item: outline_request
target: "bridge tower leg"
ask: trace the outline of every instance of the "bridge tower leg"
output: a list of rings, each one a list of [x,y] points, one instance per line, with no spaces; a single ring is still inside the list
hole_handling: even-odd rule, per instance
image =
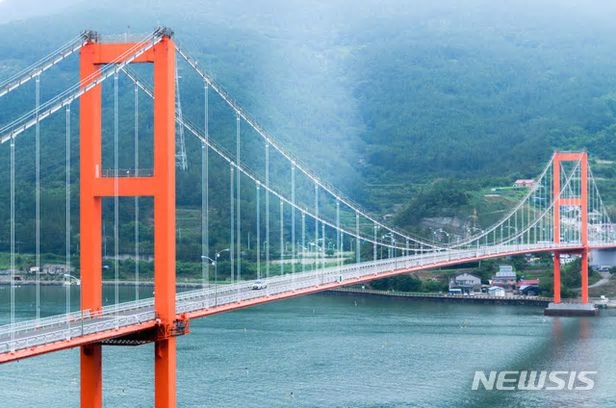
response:
[[[171,39],[171,31],[162,28],[160,41],[131,62],[138,63],[153,63],[154,77],[154,167],[152,176],[120,177],[106,176],[102,168],[101,106],[102,100],[101,85],[96,86],[80,98],[80,235],[81,309],[94,314],[102,310],[102,198],[116,195],[132,197],[139,196],[154,197],[154,300],[156,316],[160,322],[156,336],[154,362],[155,408],[168,408],[176,406],[176,344],[174,335],[176,322],[175,305],[176,286],[175,273],[176,248],[175,243],[175,47]],[[101,65],[122,62],[122,58],[129,58],[146,43],[100,43],[93,37],[81,50],[80,65],[81,84],[84,88],[101,75]],[[102,408],[102,344],[92,344],[81,347],[81,407]]]
[[[580,218],[580,243],[582,247],[580,252],[582,257],[581,268],[581,301],[584,305],[588,303],[588,256],[589,252],[588,231],[588,160],[586,152],[568,153],[558,152],[554,154],[553,165],[553,195],[554,199],[553,222],[553,239],[556,244],[561,243],[561,210],[562,206],[574,206],[579,208]],[[568,195],[563,197],[561,193],[561,164],[564,162],[579,162],[580,174],[579,192],[573,190],[573,196]],[[554,256],[554,303],[561,303],[561,290],[560,251],[555,251]]]
[[[81,310],[90,310],[92,314],[102,309],[102,241],[100,236],[102,228],[101,198],[94,191],[94,180],[99,177],[101,158],[101,100],[103,94],[99,85],[83,95],[80,99],[80,267],[81,289]],[[102,344],[92,344],[81,347],[80,355],[81,369],[81,407],[89,406],[95,408],[100,408],[102,404]],[[100,69],[96,64],[96,50],[93,42],[81,48],[80,61],[80,79],[101,75]]]
[[[555,251],[553,258],[553,276],[554,274],[553,283],[553,299],[554,303],[561,303],[561,276],[560,253]]]

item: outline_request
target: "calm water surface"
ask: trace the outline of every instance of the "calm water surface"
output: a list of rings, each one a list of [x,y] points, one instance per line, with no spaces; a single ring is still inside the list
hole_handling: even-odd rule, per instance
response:
[[[616,407],[616,311],[604,311],[600,318],[549,318],[542,316],[540,308],[414,302],[402,299],[328,295],[322,293],[191,321],[191,335],[178,338],[178,407],[565,407]],[[76,349],[0,365],[0,407],[79,407],[79,361]],[[153,407],[153,346],[104,348],[104,407]],[[595,389],[588,391],[471,391],[474,370],[554,370],[597,371]],[[44,288],[45,310],[60,312],[64,311],[64,287]],[[17,288],[19,317],[33,315],[33,288]],[[4,324],[8,319],[8,291],[0,288],[0,317]],[[132,296],[133,289],[121,288],[121,298]],[[73,288],[71,299],[78,301],[78,288]],[[107,299],[114,297],[113,288],[108,288]]]

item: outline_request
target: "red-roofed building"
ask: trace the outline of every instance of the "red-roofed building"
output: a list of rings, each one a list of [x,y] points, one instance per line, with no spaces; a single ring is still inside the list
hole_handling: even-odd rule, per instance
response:
[[[519,280],[521,281],[517,282],[517,286],[518,290],[521,290],[528,286],[539,286],[540,282],[540,280],[538,279],[527,279],[523,280]]]
[[[534,187],[534,183],[535,183],[533,179],[519,179],[514,182],[514,187],[525,187],[530,188]]]

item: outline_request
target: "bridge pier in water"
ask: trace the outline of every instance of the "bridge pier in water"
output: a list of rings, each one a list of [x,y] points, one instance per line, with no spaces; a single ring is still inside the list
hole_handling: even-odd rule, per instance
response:
[[[94,35],[82,49],[80,59],[80,75],[82,88],[91,87],[101,74],[101,66],[105,64],[134,63],[153,63],[154,91],[154,170],[152,176],[119,177],[117,169],[112,176],[105,176],[102,167],[102,136],[101,132],[102,110],[102,90],[100,82],[83,95],[80,102],[80,195],[81,309],[95,315],[102,311],[102,198],[120,196],[138,197],[143,196],[153,197],[154,205],[154,308],[157,320],[156,329],[138,333],[120,339],[116,344],[141,344],[147,342],[155,342],[154,364],[155,408],[176,407],[176,336],[187,332],[187,322],[176,320],[175,301],[176,293],[175,262],[176,257],[175,226],[175,49],[169,29],[158,29],[153,44],[143,43],[102,43]],[[93,343],[81,347],[81,407],[102,408],[102,343]]]
[[[580,221],[580,242],[583,249],[574,251],[555,251],[553,256],[554,292],[553,301],[545,310],[543,314],[553,316],[578,316],[597,315],[598,311],[593,304],[588,304],[588,258],[589,250],[588,227],[588,163],[587,152],[557,152],[554,156],[553,165],[553,194],[554,198],[553,221],[553,239],[555,243],[561,243],[561,211],[563,206],[579,207]],[[561,253],[576,253],[581,255],[581,303],[561,303]],[[561,186],[561,163],[572,162],[579,163],[579,191],[573,191],[570,195],[563,197]],[[571,178],[570,173],[566,177]]]

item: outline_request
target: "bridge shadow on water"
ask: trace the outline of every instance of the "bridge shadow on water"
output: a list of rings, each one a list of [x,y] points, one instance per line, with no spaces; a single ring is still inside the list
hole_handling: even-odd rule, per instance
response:
[[[565,407],[616,406],[616,397],[610,390],[609,384],[614,382],[613,375],[606,370],[605,357],[605,349],[596,346],[605,338],[610,338],[602,331],[606,328],[610,328],[616,316],[614,312],[604,311],[602,317],[582,317],[578,318],[562,317],[544,317],[551,326],[551,336],[540,338],[521,357],[517,354],[505,365],[482,364],[475,367],[475,371],[482,371],[488,379],[491,372],[501,373],[505,371],[512,372],[504,377],[508,380],[505,384],[510,390],[487,389],[480,380],[473,384],[474,373],[470,373],[466,391],[460,398],[460,407]],[[538,389],[517,389],[521,385],[534,384]],[[583,379],[591,379],[590,383],[580,381],[580,372],[592,372],[588,374],[582,374]],[[545,383],[540,380],[541,372],[545,372]],[[557,377],[556,383],[550,379],[550,374]],[[532,382],[533,370],[536,376]],[[528,372],[521,376],[522,371]]]

